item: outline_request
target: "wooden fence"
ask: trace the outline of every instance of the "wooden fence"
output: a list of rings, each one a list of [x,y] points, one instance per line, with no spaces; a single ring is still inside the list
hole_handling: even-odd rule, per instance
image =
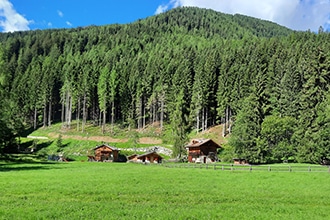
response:
[[[246,171],[251,172],[255,171],[278,172],[329,172],[330,174],[330,166],[312,165],[308,166],[300,165],[284,165],[286,164],[280,165],[245,165],[223,164],[204,164],[184,163],[163,163],[159,165],[170,168],[183,168],[190,169],[188,168],[206,169],[210,169],[224,171]]]

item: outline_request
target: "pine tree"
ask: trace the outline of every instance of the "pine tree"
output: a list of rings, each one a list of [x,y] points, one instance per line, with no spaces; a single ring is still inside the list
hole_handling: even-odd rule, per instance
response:
[[[319,154],[317,150],[318,148],[314,146],[314,142],[313,140],[319,128],[318,124],[316,122],[318,115],[317,110],[320,104],[326,99],[326,95],[329,90],[330,77],[329,60],[328,56],[325,53],[320,47],[316,47],[311,55],[312,56],[305,65],[304,77],[305,81],[301,94],[300,105],[301,105],[300,110],[299,127],[296,133],[296,140],[298,147],[298,160],[301,162],[305,162],[318,163],[320,159]]]
[[[263,149],[257,149],[257,142],[260,137],[261,131],[261,125],[262,121],[260,113],[262,111],[260,106],[258,102],[258,98],[255,94],[251,94],[249,97],[244,100],[242,108],[238,113],[233,127],[233,132],[229,142],[230,145],[233,146],[238,157],[247,159],[251,163],[260,163],[265,162],[264,158],[266,153]]]

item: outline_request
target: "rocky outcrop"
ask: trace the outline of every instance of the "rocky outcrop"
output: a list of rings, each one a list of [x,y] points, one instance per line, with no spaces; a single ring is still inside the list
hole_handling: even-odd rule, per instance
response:
[[[159,154],[168,155],[166,156],[171,156],[172,154],[172,150],[161,146],[151,146],[153,147],[141,148],[123,148],[118,150],[122,150],[130,151],[141,152],[151,152],[153,151],[158,153]]]

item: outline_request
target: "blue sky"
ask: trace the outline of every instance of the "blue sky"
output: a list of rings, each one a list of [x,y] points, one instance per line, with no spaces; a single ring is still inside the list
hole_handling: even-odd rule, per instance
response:
[[[330,0],[115,0],[43,0],[0,0],[0,32],[10,32],[22,30],[48,29],[51,28],[67,28],[92,25],[101,25],[118,23],[122,24],[131,22],[161,13],[172,8],[182,6],[194,6],[213,9],[221,12],[233,14],[238,13],[272,21],[295,30],[308,30],[317,31],[320,26],[323,26],[326,30],[330,30]]]

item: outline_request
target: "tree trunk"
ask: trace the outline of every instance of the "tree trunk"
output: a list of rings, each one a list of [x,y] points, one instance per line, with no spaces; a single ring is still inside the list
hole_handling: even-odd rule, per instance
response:
[[[224,116],[223,128],[222,131],[222,137],[225,137],[226,135],[226,120]]]
[[[115,113],[114,109],[115,111],[114,102],[113,100],[111,103],[111,133],[113,133],[114,123]]]
[[[69,108],[68,123],[68,128],[70,129],[71,128],[72,114],[72,98],[70,94],[69,103]]]
[[[229,131],[230,134],[230,126],[231,128],[230,117],[231,111],[229,106],[226,106],[225,113],[224,122],[223,133],[223,137],[225,137]]]
[[[66,92],[65,109],[65,126],[63,127],[67,128],[70,128],[71,126],[72,109],[72,98],[69,91]]]
[[[102,132],[104,135],[105,131],[106,117],[106,106],[107,106],[106,102],[106,98],[104,98],[104,102],[105,104],[104,108],[102,112],[103,113],[102,126]]]
[[[166,93],[163,89],[161,95],[160,99],[161,105],[160,121],[160,125],[161,129],[163,129],[164,117],[165,105]]]
[[[152,100],[149,107],[149,124],[151,125],[153,122],[153,113],[152,106],[153,108],[152,104]]]
[[[80,127],[80,110],[81,112],[80,107],[81,105],[80,104],[81,100],[80,102],[80,98],[78,98],[77,109],[77,115],[76,119],[77,123],[77,131],[81,130],[80,129],[79,125]]]
[[[51,98],[49,102],[48,115],[48,127],[50,127],[52,122],[52,103]]]
[[[164,114],[164,100],[162,96],[161,101],[161,105],[160,120],[160,127],[162,131],[163,128]]]
[[[86,94],[84,94],[83,103],[83,113],[82,128],[82,132],[84,132],[86,122],[87,118],[86,109],[86,105],[87,99]]]
[[[43,116],[43,127],[45,128],[47,124],[47,104],[45,101],[44,105]]]
[[[229,106],[227,106],[226,109],[226,116],[227,128],[228,130],[229,124]],[[228,132],[228,131],[227,129],[226,132],[226,136]]]
[[[98,126],[100,126],[101,128],[102,124],[102,115],[103,115],[101,110],[100,110],[97,122]]]
[[[69,93],[70,92],[66,91],[65,106],[65,126],[63,127],[68,128],[69,116],[70,112],[69,114],[70,99],[69,101],[70,97]]]
[[[128,120],[129,122],[129,132],[132,128],[133,125],[135,128],[136,122],[135,114],[136,106],[134,100],[135,100],[134,98],[134,94],[131,93],[131,110],[129,118],[130,117]]]
[[[95,97],[91,99],[93,103],[92,105],[92,109],[91,111],[93,112],[91,112],[93,123],[94,126],[98,126],[99,124],[99,110],[101,110],[97,107],[98,105],[96,96],[93,96]]]
[[[196,116],[196,127],[197,133],[199,133],[200,121],[200,112],[198,109]]]
[[[205,120],[204,127],[205,125],[204,130],[205,131],[206,131],[208,127],[208,110],[205,106]]]
[[[145,105],[146,101],[143,99],[144,100],[143,103],[143,121],[142,124],[143,122],[142,127],[144,129],[146,125],[146,109]]]
[[[204,123],[205,121],[204,116],[205,118],[204,111],[204,107],[202,110],[202,126],[201,124],[202,128],[202,133],[204,130]]]
[[[64,123],[65,119],[64,120],[65,114],[65,104],[64,106],[65,100],[64,102],[65,98],[65,96],[63,93],[62,102],[61,115],[62,129],[64,127]]]
[[[232,111],[230,107],[228,107],[229,109],[228,126],[228,132],[230,135],[232,128],[232,119],[231,121],[232,115]]]
[[[102,133],[104,134],[105,133],[105,129],[106,117],[106,110],[104,110],[103,113],[102,127]]]
[[[226,136],[227,122],[227,108],[226,106],[224,119],[223,126],[222,136],[225,137]]]
[[[137,113],[138,117],[138,129],[141,129],[142,128],[142,124],[143,110],[143,97],[142,95],[139,99],[138,114]]]
[[[157,113],[156,115],[157,103],[156,99],[157,98],[153,99],[153,105],[152,103],[153,107],[153,122],[154,124],[157,120]]]
[[[37,108],[35,105],[34,112],[34,125],[33,123],[34,127],[34,130],[38,129],[37,128]]]

